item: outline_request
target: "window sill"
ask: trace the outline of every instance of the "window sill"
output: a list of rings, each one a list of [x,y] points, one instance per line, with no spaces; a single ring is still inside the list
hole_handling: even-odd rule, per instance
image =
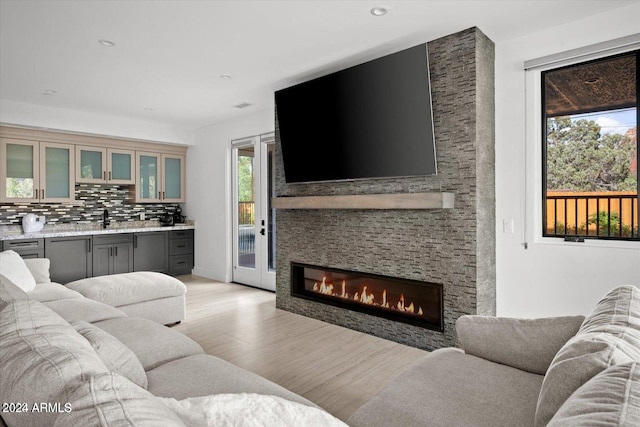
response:
[[[535,245],[563,246],[570,247],[593,248],[602,248],[625,249],[637,250],[640,251],[640,241],[601,240],[595,239],[585,239],[584,242],[574,242],[566,241],[561,237],[538,237],[533,240]]]

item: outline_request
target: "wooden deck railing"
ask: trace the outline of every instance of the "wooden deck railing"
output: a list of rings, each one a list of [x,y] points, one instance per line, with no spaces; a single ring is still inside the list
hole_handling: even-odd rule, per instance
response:
[[[545,236],[573,236],[638,239],[638,196],[636,192],[548,192],[546,199],[546,219]]]

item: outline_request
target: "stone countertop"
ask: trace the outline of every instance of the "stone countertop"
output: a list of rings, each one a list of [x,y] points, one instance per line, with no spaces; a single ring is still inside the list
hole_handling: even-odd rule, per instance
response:
[[[21,226],[0,226],[0,241],[24,239],[33,239],[53,237],[60,237],[125,233],[130,233],[156,231],[161,231],[184,230],[195,229],[195,222],[189,219],[185,224],[181,224],[172,226],[161,226],[158,221],[134,221],[112,222],[105,230],[100,223],[80,224],[58,224],[54,225],[46,224],[43,230],[39,232],[29,233],[24,233]]]

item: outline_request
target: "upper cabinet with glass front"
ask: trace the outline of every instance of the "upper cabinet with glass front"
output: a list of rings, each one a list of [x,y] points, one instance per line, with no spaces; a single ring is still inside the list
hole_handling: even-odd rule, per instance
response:
[[[65,203],[75,200],[74,185],[74,146],[69,144],[2,138],[0,142],[0,192],[0,201],[12,203],[21,202]]]
[[[185,193],[185,156],[181,155],[155,153],[151,152],[136,152],[136,176],[137,178],[135,202],[141,203],[148,202],[175,203],[183,202],[186,200]]]
[[[135,184],[135,172],[134,163],[135,155],[133,150],[129,150],[84,146],[76,146],[76,182],[83,183],[102,183],[125,184]]]

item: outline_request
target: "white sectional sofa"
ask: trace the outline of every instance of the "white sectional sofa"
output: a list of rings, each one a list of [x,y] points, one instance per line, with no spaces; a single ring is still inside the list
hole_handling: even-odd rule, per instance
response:
[[[241,425],[248,418],[252,425],[308,425],[345,426],[341,422],[309,401],[274,383],[204,352],[201,346],[183,334],[149,319],[129,316],[120,309],[84,297],[77,292],[49,281],[47,260],[27,260],[21,273],[9,272],[7,254],[2,252],[0,276],[0,401],[3,405],[1,418],[9,427],[60,426],[180,426]]]

